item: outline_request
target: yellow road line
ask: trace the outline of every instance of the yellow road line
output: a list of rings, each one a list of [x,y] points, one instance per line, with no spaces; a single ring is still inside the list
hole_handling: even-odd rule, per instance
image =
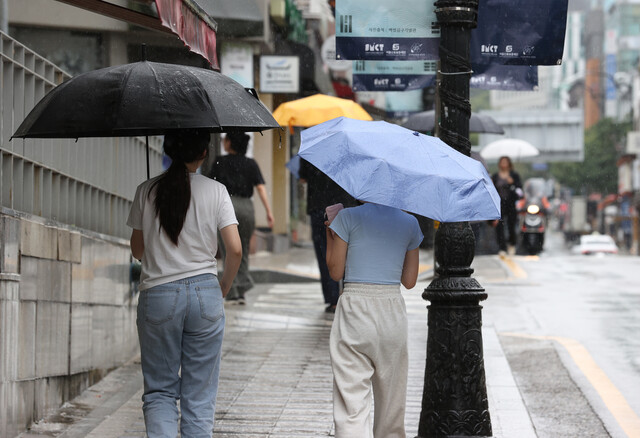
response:
[[[522,278],[527,278],[527,274],[511,257],[505,256],[499,256],[502,261],[509,269],[512,273],[514,277],[524,279]]]
[[[640,437],[640,419],[628,403],[623,395],[617,388],[600,367],[596,363],[586,348],[576,340],[569,338],[550,336],[541,336],[513,333],[500,333],[502,335],[535,339],[553,340],[557,342],[565,348],[575,363],[597,392],[611,413],[628,437]]]
[[[433,266],[428,264],[419,264],[419,274],[424,272],[433,268]]]

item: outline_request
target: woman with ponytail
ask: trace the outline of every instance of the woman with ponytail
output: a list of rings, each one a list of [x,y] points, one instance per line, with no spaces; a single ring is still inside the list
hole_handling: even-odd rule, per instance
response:
[[[210,136],[207,131],[186,130],[165,135],[164,151],[173,161],[166,173],[138,185],[127,223],[132,228],[131,247],[133,256],[143,261],[137,315],[137,322],[144,382],[143,408],[147,437],[177,437],[179,423],[181,436],[192,438],[212,436],[225,317],[223,301],[239,268],[242,252],[235,214],[226,188],[221,184],[196,173],[207,155]],[[215,257],[218,245],[218,231],[226,247],[223,276],[219,279]],[[180,403],[181,419],[177,406],[178,399]]]
[[[218,158],[212,169],[210,176],[225,185],[230,195],[239,224],[239,232],[242,244],[243,255],[239,270],[227,299],[233,303],[245,304],[245,293],[253,287],[253,282],[249,270],[249,244],[255,229],[255,216],[252,198],[255,187],[266,212],[267,225],[273,228],[273,218],[268,200],[264,179],[255,160],[245,156],[248,146],[249,136],[243,132],[235,132],[226,134],[223,144],[227,155]],[[223,245],[222,251],[223,255],[225,248]]]

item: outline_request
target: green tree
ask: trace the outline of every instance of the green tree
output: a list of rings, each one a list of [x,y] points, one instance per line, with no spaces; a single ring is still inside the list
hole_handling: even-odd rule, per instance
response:
[[[631,128],[631,123],[617,123],[613,120],[606,118],[599,121],[585,132],[584,161],[580,163],[553,163],[550,168],[551,175],[560,183],[571,188],[577,193],[582,193],[586,194],[596,192],[607,194],[617,192],[618,172],[616,162],[625,142],[626,134]]]

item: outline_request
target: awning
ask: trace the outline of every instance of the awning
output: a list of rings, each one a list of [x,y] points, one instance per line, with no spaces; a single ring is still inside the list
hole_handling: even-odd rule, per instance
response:
[[[180,37],[183,42],[188,46],[191,51],[199,54],[209,61],[214,68],[218,68],[218,63],[216,51],[216,36],[217,24],[206,11],[205,12],[197,0],[155,0],[157,11],[163,25],[169,28]]]
[[[119,20],[125,21],[138,26],[162,32],[171,32],[177,35],[191,51],[199,54],[209,61],[213,68],[218,69],[218,62],[216,52],[216,40],[217,22],[203,9],[203,3],[210,3],[210,0],[147,0],[142,3],[155,3],[158,13],[156,17],[128,8],[117,5],[104,0],[57,0],[62,2]]]

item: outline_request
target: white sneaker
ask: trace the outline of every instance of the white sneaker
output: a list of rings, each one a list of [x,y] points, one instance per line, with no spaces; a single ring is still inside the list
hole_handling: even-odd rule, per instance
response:
[[[516,251],[516,250],[515,246],[510,245],[508,248],[508,254],[512,256],[515,255]]]

